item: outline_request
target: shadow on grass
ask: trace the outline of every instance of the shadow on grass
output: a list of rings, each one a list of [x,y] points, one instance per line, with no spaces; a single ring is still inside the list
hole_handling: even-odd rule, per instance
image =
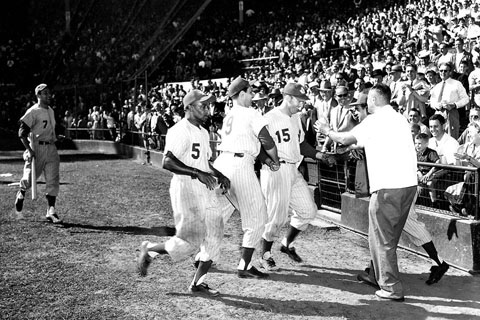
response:
[[[64,152],[60,153],[60,162],[68,163],[69,162],[74,162],[95,161],[107,161],[112,160],[125,159],[125,157],[120,155],[114,154],[87,153],[82,153],[73,151],[66,153]],[[16,163],[24,163],[22,156],[23,153],[19,152],[19,153],[0,159],[1,163],[11,164]]]
[[[245,296],[233,294],[222,294],[220,296],[214,297],[203,295],[197,295],[204,298],[219,302],[231,307],[264,312],[289,316],[295,316],[312,317],[316,316],[331,317],[340,317],[344,318],[347,315],[361,315],[361,319],[366,319],[370,318],[374,315],[387,318],[398,319],[398,315],[405,311],[408,307],[408,315],[416,319],[442,318],[443,319],[480,319],[478,316],[447,313],[442,312],[428,311],[422,307],[414,305],[410,303],[402,303],[390,301],[383,301],[376,298],[370,299],[371,294],[366,294],[366,299],[359,299],[360,305],[354,304],[327,301],[294,299],[287,300],[271,298],[264,298],[256,296]],[[197,296],[190,293],[180,293],[172,292],[167,295],[190,298],[188,297]]]
[[[20,185],[18,180],[2,180],[4,181],[0,181],[0,185],[7,185],[16,184],[18,186]],[[44,181],[37,181],[37,185],[44,185],[47,183]],[[60,185],[69,185],[72,183],[66,182],[60,182]]]
[[[144,227],[130,226],[97,226],[81,224],[69,223],[63,223],[62,226],[66,229],[85,229],[80,231],[73,230],[69,231],[73,233],[78,233],[89,232],[86,230],[103,231],[114,232],[130,234],[141,235],[169,236],[174,236],[177,230],[173,227],[164,226],[148,228]]]

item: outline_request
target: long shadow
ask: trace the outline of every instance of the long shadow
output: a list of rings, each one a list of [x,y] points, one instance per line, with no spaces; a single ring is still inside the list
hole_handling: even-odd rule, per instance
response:
[[[439,306],[465,308],[480,309],[480,295],[475,288],[477,288],[480,282],[473,283],[471,278],[449,275],[447,273],[439,283],[429,286],[425,284],[423,279],[427,279],[429,274],[401,274],[401,278],[404,284],[406,297],[406,301],[413,303],[428,304],[435,306]],[[325,287],[361,295],[366,294],[373,295],[376,289],[358,281],[356,275],[362,271],[360,270],[331,268],[312,265],[300,265],[299,269],[280,269],[274,272],[270,273],[270,277],[264,280],[287,283],[291,283],[295,285],[302,284],[320,288]],[[454,294],[451,287],[442,286],[442,283],[456,283]],[[227,270],[218,269],[210,271],[213,273],[234,273]],[[305,268],[318,269],[319,271],[302,269]]]
[[[105,161],[112,160],[125,159],[125,157],[121,155],[113,154],[88,153],[66,153],[60,152],[60,162],[62,163],[91,161]],[[24,160],[21,158],[22,156],[20,152],[19,156],[13,157],[0,158],[0,162],[8,164],[20,163],[24,163]]]
[[[69,223],[63,223],[62,227],[66,229],[71,229],[75,228],[88,230],[103,231],[122,233],[128,234],[143,235],[166,236],[174,236],[177,230],[173,227],[164,226],[147,228],[146,227],[128,226],[97,226],[81,224]]]
[[[436,305],[443,305],[451,307],[470,307],[476,309],[480,309],[480,293],[476,289],[480,283],[480,281],[472,281],[472,278],[449,275],[447,272],[439,283],[429,286],[425,284],[423,279],[428,279],[429,273],[415,274],[401,274],[401,279],[404,285],[407,300],[420,303]],[[308,268],[315,268],[326,271],[324,272],[312,270],[294,269],[281,269],[282,273],[270,273],[270,280],[296,284],[304,284],[343,290],[357,294],[374,293],[375,289],[358,281],[356,275],[363,270],[341,269],[309,265]],[[456,283],[456,292],[453,297],[451,287],[442,286],[442,283]],[[425,299],[419,299],[413,297],[425,297]],[[452,302],[452,298],[456,300]]]
[[[82,153],[80,154],[60,154],[60,158],[61,162],[72,162],[93,161],[101,161],[114,160],[121,159],[125,158],[120,155],[112,154],[104,154],[92,153],[86,154]]]
[[[284,315],[310,317],[308,316],[340,317],[350,319],[400,319],[399,315],[405,314],[405,311],[408,307],[408,316],[412,319],[429,319],[433,318],[452,319],[480,319],[478,316],[456,314],[437,312],[428,312],[424,308],[410,304],[408,298],[402,303],[389,301],[377,300],[377,298],[359,300],[360,304],[347,304],[336,302],[330,302],[315,300],[304,300],[298,299],[282,300],[222,293],[220,296],[216,297],[202,296],[202,297],[223,303],[228,306],[250,310],[255,310]],[[191,294],[170,292],[169,295],[183,297],[191,297]]]
[[[13,183],[17,183],[19,186],[19,180],[1,180],[0,183],[0,185],[8,185]],[[44,181],[37,181],[37,185],[43,185],[47,183]],[[68,185],[72,183],[66,182],[60,182],[60,185]]]

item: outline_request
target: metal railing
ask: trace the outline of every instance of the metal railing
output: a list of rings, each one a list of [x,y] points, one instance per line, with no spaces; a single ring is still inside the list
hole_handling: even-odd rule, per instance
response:
[[[435,167],[436,171],[430,185],[419,184],[419,193],[416,204],[417,208],[452,216],[480,220],[480,215],[479,202],[480,198],[479,189],[479,168],[467,166],[458,166],[419,162],[419,165],[430,168]],[[316,165],[318,176],[310,175],[309,185],[319,186],[321,197],[321,207],[327,209],[337,212],[341,212],[341,195],[345,192],[354,193],[356,161],[349,159],[342,159],[338,161],[336,165],[331,166],[309,159],[309,173]],[[432,203],[432,198],[436,200]]]

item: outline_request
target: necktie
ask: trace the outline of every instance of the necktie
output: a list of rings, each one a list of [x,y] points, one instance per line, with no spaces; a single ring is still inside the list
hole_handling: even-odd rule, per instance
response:
[[[445,81],[442,81],[442,84],[440,92],[438,98],[438,102],[441,102],[442,100],[444,89],[445,85]]]
[[[337,120],[337,130],[340,125],[340,122],[342,118],[343,108],[341,105],[338,115]]]

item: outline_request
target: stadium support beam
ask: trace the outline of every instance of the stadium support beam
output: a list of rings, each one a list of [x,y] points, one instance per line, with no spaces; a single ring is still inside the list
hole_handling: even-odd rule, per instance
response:
[[[152,75],[158,68],[163,61],[171,51],[181,40],[197,19],[209,4],[210,4],[211,0],[204,0],[203,3],[195,13],[177,34],[164,48],[161,52],[154,57],[154,59],[149,59],[145,65],[141,68],[137,74],[141,74],[144,70],[148,70],[150,67],[149,75]]]

